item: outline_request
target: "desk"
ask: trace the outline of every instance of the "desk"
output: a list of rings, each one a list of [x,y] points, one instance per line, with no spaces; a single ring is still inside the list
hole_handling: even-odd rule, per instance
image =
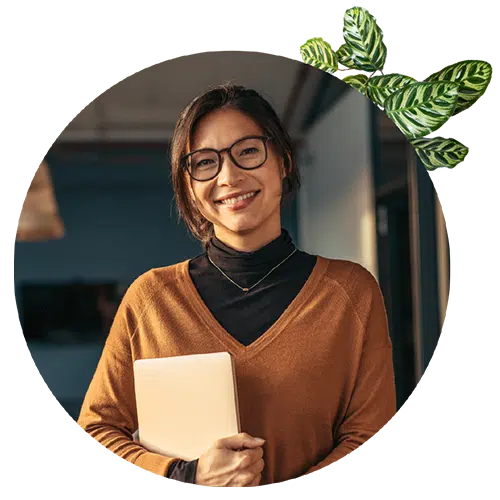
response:
[[[496,417],[398,417],[381,435],[350,456],[339,470],[337,484],[321,485],[322,481],[296,481],[304,487],[333,486],[350,487],[355,483],[359,488],[362,484],[372,487],[400,487],[417,488],[425,486],[435,487],[435,483],[425,483],[429,481],[449,481],[448,487],[478,487],[487,486],[486,481],[493,487],[496,474],[495,439]],[[19,486],[22,480],[24,488],[31,481],[63,482],[70,487],[85,488],[95,481],[98,487],[103,487],[103,482],[110,482],[107,486],[135,487],[131,482],[158,479],[158,477],[141,471],[112,455],[81,431],[70,418],[62,416],[47,417],[0,417],[0,486]],[[167,481],[156,481],[156,487],[167,487]]]

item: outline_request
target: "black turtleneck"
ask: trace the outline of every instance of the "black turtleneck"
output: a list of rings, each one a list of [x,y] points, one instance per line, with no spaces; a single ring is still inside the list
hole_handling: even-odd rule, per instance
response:
[[[215,237],[210,240],[206,252],[189,261],[189,274],[199,294],[217,321],[240,343],[247,346],[256,340],[272,326],[283,313],[300,291],[310,275],[316,262],[316,256],[297,250],[293,254],[295,246],[287,231],[282,229],[281,235],[270,243],[253,252],[242,252],[234,250]],[[185,482],[194,483],[198,460],[192,462],[178,461],[170,467],[167,477]],[[228,279],[210,262],[209,258],[230,278],[243,288],[253,286],[276,266],[278,266],[260,283],[246,292],[240,289]]]

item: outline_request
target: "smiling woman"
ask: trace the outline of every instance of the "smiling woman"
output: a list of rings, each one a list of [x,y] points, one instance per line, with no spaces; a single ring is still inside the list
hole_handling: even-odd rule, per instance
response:
[[[231,238],[231,246],[236,249],[254,250],[280,235],[280,203],[283,195],[291,195],[300,184],[290,138],[272,107],[255,90],[232,86],[216,88],[198,97],[182,113],[175,130],[172,145],[172,178],[180,214],[192,232],[207,245],[214,233],[215,227]],[[245,204],[231,204],[224,200],[254,193],[256,198]],[[247,230],[251,227],[257,229],[250,238]],[[246,242],[237,242],[242,234]]]
[[[282,200],[300,185],[290,140],[277,115],[267,101],[251,89],[230,85],[216,87],[194,99],[179,117],[172,142],[172,177],[179,214],[190,230],[204,245],[204,253],[187,261],[146,272],[131,285],[118,310],[99,364],[82,406],[79,424],[98,441],[120,456],[145,469],[170,478],[207,486],[254,486],[288,480],[318,470],[355,450],[387,423],[396,411],[392,351],[383,299],[375,278],[359,264],[309,254],[298,249],[280,222]],[[231,353],[235,364],[241,427],[244,432],[219,440],[192,462],[150,452],[132,439],[138,425],[134,394],[133,363],[138,359],[217,352],[223,350]]]

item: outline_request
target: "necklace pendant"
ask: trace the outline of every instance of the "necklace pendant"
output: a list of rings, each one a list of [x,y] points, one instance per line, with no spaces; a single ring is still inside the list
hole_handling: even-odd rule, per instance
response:
[[[249,290],[249,288],[243,288],[241,289],[245,292],[248,292]]]

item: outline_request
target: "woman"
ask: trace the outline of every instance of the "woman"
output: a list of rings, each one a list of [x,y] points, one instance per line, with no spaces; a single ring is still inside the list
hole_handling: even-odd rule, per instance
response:
[[[172,179],[179,212],[192,233],[204,243],[205,252],[194,259],[144,273],[129,288],[116,315],[100,361],[82,407],[78,423],[97,440],[117,454],[135,464],[160,475],[202,485],[221,486],[252,486],[283,481],[320,469],[351,452],[378,431],[395,413],[395,393],[391,346],[383,300],[378,286],[371,274],[358,264],[316,256],[297,250],[286,230],[281,228],[280,212],[282,199],[300,184],[289,137],[269,103],[255,91],[231,85],[216,87],[193,100],[178,119],[172,142]],[[132,364],[137,359],[215,352],[228,350],[235,359],[241,426],[245,432],[218,441],[192,463],[152,453],[132,440],[137,427]]]

